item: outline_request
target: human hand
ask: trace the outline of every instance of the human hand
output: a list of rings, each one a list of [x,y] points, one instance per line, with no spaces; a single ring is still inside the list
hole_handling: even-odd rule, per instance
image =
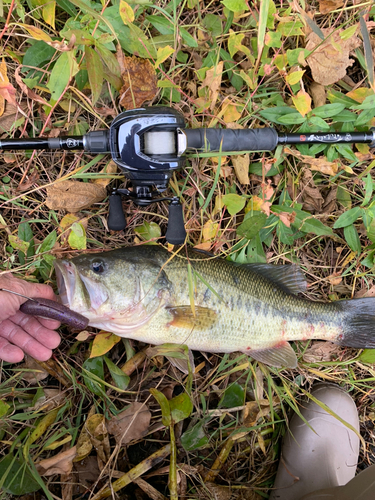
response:
[[[23,358],[25,353],[40,361],[46,361],[52,356],[52,350],[58,346],[60,342],[60,336],[54,330],[60,326],[59,321],[39,318],[22,313],[19,308],[27,299],[4,291],[0,291],[0,360],[13,363],[20,362]],[[54,300],[55,296],[51,287],[47,285],[31,283],[14,277],[10,274],[0,275],[0,288],[7,289],[21,294],[31,298],[41,297]]]

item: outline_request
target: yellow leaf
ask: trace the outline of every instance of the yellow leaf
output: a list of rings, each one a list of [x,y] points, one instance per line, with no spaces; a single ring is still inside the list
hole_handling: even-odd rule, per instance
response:
[[[241,112],[239,112],[237,106],[233,104],[230,103],[225,106],[223,110],[223,118],[226,123],[230,123],[235,122],[241,117]]]
[[[286,54],[280,54],[275,57],[274,62],[278,70],[280,71],[285,69],[288,63]]]
[[[157,52],[157,58],[154,67],[156,68],[155,69],[167,59],[175,50],[171,47],[168,45],[166,46],[158,49]]]
[[[47,0],[47,1],[43,7],[42,12],[43,19],[44,19],[46,23],[50,25],[54,30],[55,28],[55,13],[56,3],[55,1]]]
[[[42,30],[34,26],[25,24],[19,24],[24,28],[25,28],[32,37],[37,40],[41,40],[47,42],[52,42],[52,40],[50,36]]]
[[[78,221],[79,219],[80,218],[71,213],[67,214],[67,216],[66,214],[60,222],[60,227],[64,230],[71,226],[73,223]]]
[[[212,221],[213,220],[208,220],[204,225],[202,230],[204,243],[205,242],[210,241],[216,237],[217,232],[219,225],[219,224]]]
[[[240,155],[232,157],[232,161],[237,179],[241,184],[246,185],[250,184],[249,175],[249,166],[250,162],[249,153],[244,155]]]
[[[300,90],[297,95],[292,97],[292,100],[296,108],[300,113],[303,117],[304,116],[309,112],[311,111],[311,98],[308,93],[302,90]]]
[[[0,64],[0,83],[9,83],[9,81],[7,75],[7,68],[4,60],[2,60]],[[0,116],[2,116],[4,112],[5,108],[5,101],[4,97],[0,95]]]
[[[286,82],[290,85],[294,85],[298,83],[301,79],[305,72],[304,70],[302,71],[294,71],[290,73],[286,76]]]
[[[367,97],[374,94],[373,90],[369,88],[360,87],[356,89],[347,93],[346,96],[362,104],[366,97]]]
[[[96,335],[93,342],[92,349],[90,354],[90,358],[100,356],[106,353],[117,343],[122,339],[114,334],[107,332],[101,332]]]
[[[128,3],[123,0],[120,0],[119,10],[120,16],[126,26],[127,25],[132,24],[135,18],[133,9],[131,7]]]

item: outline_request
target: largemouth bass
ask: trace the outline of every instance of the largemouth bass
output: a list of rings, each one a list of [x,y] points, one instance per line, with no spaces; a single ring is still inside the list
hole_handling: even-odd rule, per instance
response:
[[[89,325],[112,332],[120,336],[153,344],[173,343],[186,345],[191,349],[207,352],[242,352],[261,362],[274,366],[296,368],[298,358],[288,341],[314,339],[328,340],[341,345],[362,348],[375,348],[375,298],[345,300],[329,303],[314,302],[296,295],[306,286],[301,272],[294,266],[276,266],[264,264],[238,265],[222,259],[212,258],[182,249],[178,254],[171,254],[161,247],[151,246],[140,246],[92,254],[84,254],[69,260],[55,260],[55,266],[59,291],[63,304],[89,318]]]

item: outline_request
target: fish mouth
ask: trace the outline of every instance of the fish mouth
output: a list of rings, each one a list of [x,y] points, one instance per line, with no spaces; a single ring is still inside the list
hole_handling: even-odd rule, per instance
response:
[[[77,271],[74,265],[69,262],[70,261],[57,259],[54,263],[57,285],[59,293],[60,300],[62,304],[68,307],[71,307],[73,300],[77,279]]]

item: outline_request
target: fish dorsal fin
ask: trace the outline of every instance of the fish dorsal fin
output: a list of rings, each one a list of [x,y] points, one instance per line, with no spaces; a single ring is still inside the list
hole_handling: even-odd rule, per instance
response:
[[[244,267],[262,276],[276,284],[287,293],[296,294],[307,291],[307,282],[300,268],[296,265],[283,265],[261,264],[255,263],[253,264],[243,264]]]
[[[215,311],[209,308],[199,306],[195,306],[195,316],[190,305],[185,306],[167,307],[167,310],[172,314],[173,318],[169,325],[181,328],[186,328],[199,327],[199,329],[203,329],[208,328],[217,321],[217,315]]]
[[[270,348],[257,350],[243,351],[247,354],[258,361],[274,367],[297,368],[297,359],[296,355],[294,351],[288,342],[284,342]]]

